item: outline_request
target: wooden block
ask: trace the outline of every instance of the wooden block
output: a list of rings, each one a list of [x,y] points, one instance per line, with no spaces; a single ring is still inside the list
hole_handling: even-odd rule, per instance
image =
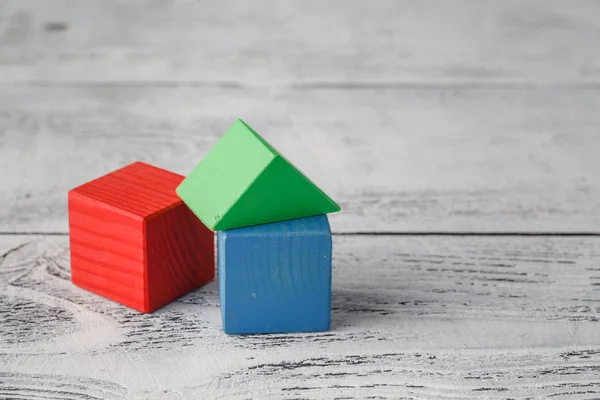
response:
[[[203,225],[176,195],[175,188],[183,180],[182,176],[140,162],[136,162],[71,190],[68,195],[71,271],[72,282],[78,286],[142,312],[151,312],[194,289],[214,279],[214,234]]]
[[[177,194],[202,221],[210,230],[224,230],[324,214],[340,210],[339,206],[282,156],[260,136],[241,120],[237,120],[178,187]]]
[[[323,331],[328,330],[330,325],[331,271],[332,241],[327,215],[311,217],[218,232],[217,237],[219,285],[223,331],[228,334],[240,334]]]

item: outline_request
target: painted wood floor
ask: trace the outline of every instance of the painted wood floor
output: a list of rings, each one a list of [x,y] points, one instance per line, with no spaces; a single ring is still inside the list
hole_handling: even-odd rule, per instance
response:
[[[600,1],[367,1],[150,1],[0,0],[0,399],[574,399],[600,399],[600,51]],[[186,175],[234,119],[243,117],[340,203],[344,211],[330,218],[334,235],[332,331],[314,334],[231,336],[222,334],[216,281],[147,316],[78,289],[69,282],[66,190],[137,159]]]

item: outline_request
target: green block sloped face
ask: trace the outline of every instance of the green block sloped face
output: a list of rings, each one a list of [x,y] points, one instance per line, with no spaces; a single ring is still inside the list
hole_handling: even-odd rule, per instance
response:
[[[224,230],[318,215],[339,211],[340,207],[246,124],[242,120],[237,120],[177,188],[176,192],[182,200],[208,228],[214,231]]]

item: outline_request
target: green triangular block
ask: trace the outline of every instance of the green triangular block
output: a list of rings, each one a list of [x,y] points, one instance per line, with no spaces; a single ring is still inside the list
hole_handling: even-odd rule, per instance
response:
[[[339,211],[340,207],[246,124],[238,119],[183,181],[176,190],[177,194],[205,225],[212,230],[223,230],[324,214]]]

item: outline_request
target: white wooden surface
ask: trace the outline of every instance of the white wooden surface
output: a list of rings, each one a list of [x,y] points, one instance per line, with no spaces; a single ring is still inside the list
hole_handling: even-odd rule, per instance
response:
[[[336,231],[458,231],[599,232],[600,162],[599,152],[600,100],[600,2],[439,2],[271,2],[199,2],[0,1],[0,165],[5,171],[1,193],[0,232],[66,232],[66,190],[137,158],[186,174],[235,118],[244,117],[341,203],[347,212],[334,216]]]
[[[2,59],[0,81],[50,83],[107,82],[111,83],[182,82],[236,84],[254,86],[334,84],[342,86],[365,83],[470,83],[479,82],[509,84],[549,82],[596,83],[600,82],[600,55],[597,44],[600,40],[600,4],[593,0],[570,2],[556,0],[480,2],[476,0],[458,0],[439,2],[429,0],[321,1],[227,1],[154,1],[94,0],[83,3],[75,0],[40,1],[36,0],[1,0],[0,4]]]
[[[274,94],[263,90],[194,88],[120,87],[5,87],[0,93],[0,144],[0,167],[6,173],[0,193],[0,232],[67,232],[66,190],[139,158],[186,175],[237,116],[242,116],[340,203],[345,212],[332,216],[333,229],[339,232],[392,231],[539,231],[600,232],[600,111],[600,90],[545,89],[449,89],[285,90]]]
[[[210,284],[152,314],[143,315],[74,287],[69,280],[68,237],[11,236],[5,246],[26,245],[8,255],[0,267],[1,290],[0,395],[76,398],[361,398],[369,396],[388,398],[520,398],[552,395],[558,398],[571,398],[571,393],[587,393],[586,399],[600,396],[600,341],[598,327],[600,268],[600,241],[591,238],[371,237],[335,237],[332,331],[326,333],[232,337],[221,333],[216,282]]]
[[[295,399],[600,398],[600,237],[600,146],[600,1],[515,1],[291,1],[287,2],[0,0],[0,398],[112,399],[283,398]],[[73,287],[69,281],[66,190],[136,159],[186,174],[237,116],[247,120],[339,202],[345,210],[332,218],[334,238],[333,331],[319,334],[230,337],[221,333],[215,281],[151,315],[142,315]],[[480,236],[476,233],[528,233],[534,236]],[[456,233],[450,236],[418,236],[426,232]],[[564,233],[594,234],[567,237]]]

